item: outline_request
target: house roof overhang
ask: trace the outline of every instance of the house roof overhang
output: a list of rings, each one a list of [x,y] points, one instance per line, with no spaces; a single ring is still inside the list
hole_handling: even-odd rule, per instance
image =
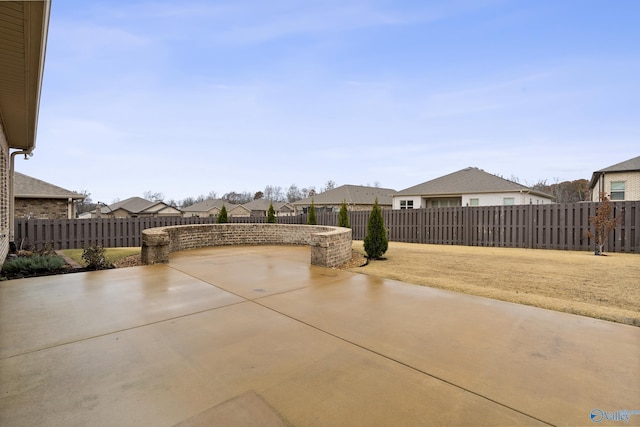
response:
[[[598,181],[601,177],[605,175],[619,173],[640,172],[640,156],[635,157],[627,160],[597,171],[593,172],[592,177],[589,184],[589,189],[594,189]]]
[[[62,199],[66,200],[70,199],[75,200],[84,200],[86,196],[78,194],[79,195],[59,194],[60,195],[52,194],[15,194],[15,198],[26,199]]]
[[[0,120],[8,141],[9,148],[31,151],[35,148],[37,124],[43,75],[51,0],[37,0],[33,1],[0,1]]]

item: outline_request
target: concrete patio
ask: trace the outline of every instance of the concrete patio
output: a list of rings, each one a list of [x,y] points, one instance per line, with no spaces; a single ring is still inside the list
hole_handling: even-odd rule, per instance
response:
[[[48,425],[75,426],[323,425],[640,425],[640,414],[631,416],[628,423],[618,420],[593,423],[589,415],[594,411],[640,410],[640,328],[460,294],[309,265],[309,247],[263,247],[204,248],[172,254],[170,264],[0,282],[0,426]]]

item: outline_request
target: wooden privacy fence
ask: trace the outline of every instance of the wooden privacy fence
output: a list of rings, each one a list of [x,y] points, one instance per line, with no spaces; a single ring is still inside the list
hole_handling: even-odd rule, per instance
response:
[[[514,247],[540,249],[581,250],[590,251],[595,248],[594,241],[585,237],[585,231],[590,228],[589,217],[595,215],[599,203],[575,203],[565,204],[434,208],[409,210],[383,210],[383,217],[390,241],[420,243],[477,246]],[[82,248],[95,244],[110,247],[141,246],[141,230],[148,228],[172,225],[214,223],[217,218],[142,217],[60,220],[38,220],[16,219],[15,240],[18,247],[40,247],[51,245],[55,249]],[[614,214],[622,217],[622,223],[610,234],[605,252],[640,252],[640,202],[614,202]],[[354,239],[361,240],[365,237],[370,211],[348,213]],[[320,225],[336,226],[338,222],[338,213],[318,213],[317,218]],[[306,224],[307,215],[277,217],[279,224]],[[244,223],[261,223],[267,220],[263,217],[231,217],[229,222]]]

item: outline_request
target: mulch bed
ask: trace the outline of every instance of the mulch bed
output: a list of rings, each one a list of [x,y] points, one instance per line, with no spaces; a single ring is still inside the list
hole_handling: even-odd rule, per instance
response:
[[[363,255],[357,252],[353,251],[351,260],[335,268],[346,270],[351,268],[362,267],[368,264],[368,259]]]

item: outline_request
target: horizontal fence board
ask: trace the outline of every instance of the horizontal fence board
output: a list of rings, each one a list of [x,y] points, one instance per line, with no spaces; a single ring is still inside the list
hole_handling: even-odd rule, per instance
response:
[[[383,218],[390,241],[414,243],[477,246],[593,251],[595,247],[594,241],[584,235],[590,229],[589,218],[595,215],[599,203],[570,203],[566,204],[435,208],[408,210],[382,210]],[[56,249],[86,248],[94,244],[106,247],[141,247],[141,234],[144,229],[171,225],[216,223],[217,217],[159,217],[113,218],[102,217],[93,219],[47,220],[19,218],[15,220],[15,240],[19,249],[52,247]],[[640,201],[627,202],[614,202],[614,214],[621,217],[622,221],[611,234],[604,248],[606,252],[640,252]],[[351,211],[348,216],[354,240],[364,240],[367,230],[370,211]],[[334,226],[338,225],[338,213],[323,212],[317,214],[317,224]],[[277,217],[277,222],[283,224],[307,224],[307,215],[284,217]],[[229,217],[231,223],[266,223],[266,217]]]

